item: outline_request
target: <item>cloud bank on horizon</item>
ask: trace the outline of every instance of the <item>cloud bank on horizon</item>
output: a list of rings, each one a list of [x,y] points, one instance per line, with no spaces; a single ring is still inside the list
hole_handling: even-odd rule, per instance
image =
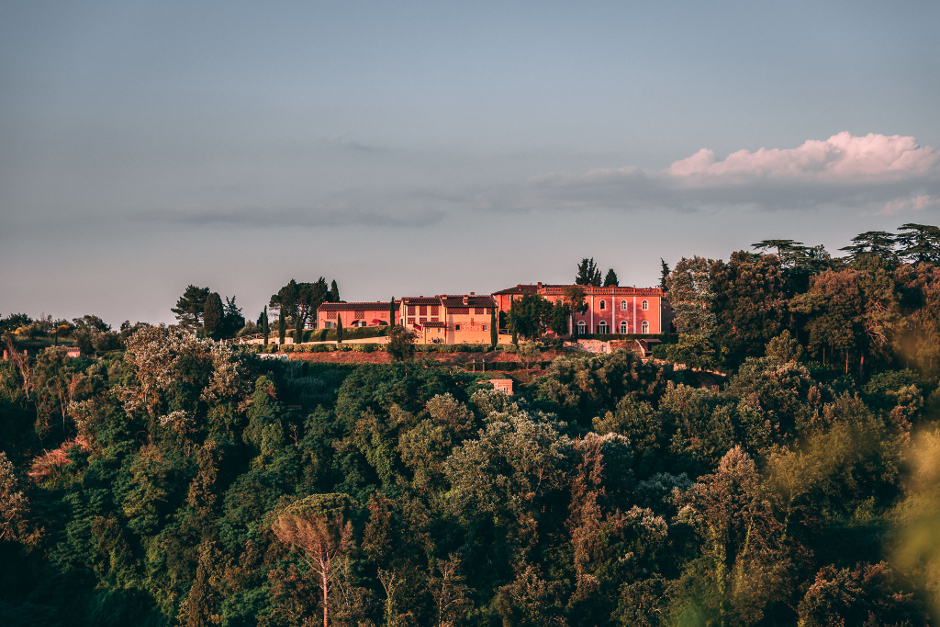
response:
[[[808,140],[796,148],[765,148],[735,151],[722,159],[707,147],[658,171],[636,166],[594,169],[583,173],[554,173],[515,183],[490,185],[483,181],[461,188],[448,187],[446,183],[401,189],[379,182],[364,182],[362,187],[332,194],[329,199],[310,197],[310,202],[285,206],[234,206],[199,203],[138,213],[135,219],[206,227],[264,228],[284,226],[321,227],[369,226],[373,227],[420,228],[436,225],[468,210],[481,212],[584,210],[669,210],[682,212],[725,210],[813,210],[839,208],[863,215],[888,215],[924,213],[940,209],[940,151],[930,146],[920,146],[914,137],[871,133],[863,137],[841,132],[825,140]],[[365,144],[353,143],[343,134],[328,138],[328,142],[357,150]],[[388,160],[401,158],[390,152]]]
[[[570,206],[602,205],[611,208],[669,208],[683,210],[729,206],[747,206],[766,209],[815,208],[830,205],[858,208],[863,211],[889,215],[910,211],[921,211],[940,208],[940,152],[929,146],[919,146],[914,137],[870,133],[862,138],[842,131],[826,140],[809,140],[797,148],[761,148],[755,151],[739,150],[720,160],[713,150],[704,148],[660,171],[645,170],[634,166],[594,170],[581,174],[552,174],[530,181],[530,191],[521,203],[527,206],[555,203]]]

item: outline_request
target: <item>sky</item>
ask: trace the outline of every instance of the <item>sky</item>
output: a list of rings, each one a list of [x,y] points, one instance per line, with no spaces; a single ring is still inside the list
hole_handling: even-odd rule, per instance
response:
[[[233,297],[251,319],[287,281],[337,280],[343,299],[387,301],[392,296],[490,292],[521,283],[573,281],[577,263],[586,256],[617,272],[622,285],[657,285],[661,263],[695,255],[724,259],[762,239],[787,238],[837,251],[860,232],[940,222],[940,48],[935,44],[940,2],[893,2],[415,2],[69,1],[1,0],[0,5],[0,312],[72,318],[93,312],[117,327],[122,321],[173,322],[172,307],[189,283]]]

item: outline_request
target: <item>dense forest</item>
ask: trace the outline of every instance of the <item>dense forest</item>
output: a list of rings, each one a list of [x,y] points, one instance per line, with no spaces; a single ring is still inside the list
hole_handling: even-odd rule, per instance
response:
[[[26,358],[8,341],[12,359],[0,365],[0,623],[7,625],[572,625],[928,625],[940,614],[940,240],[929,226],[905,225],[900,234],[862,233],[841,260],[789,240],[770,240],[722,261],[692,257],[663,272],[679,335],[647,360],[625,350],[603,356],[572,352],[537,372],[519,372],[515,396],[495,391],[484,375],[421,360],[359,366],[268,360],[178,327],[127,326],[114,349],[97,359],[69,358],[54,348]]]

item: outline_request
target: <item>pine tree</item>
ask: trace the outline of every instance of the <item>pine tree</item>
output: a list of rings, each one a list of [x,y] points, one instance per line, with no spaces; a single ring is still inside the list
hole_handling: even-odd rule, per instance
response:
[[[176,315],[180,325],[192,331],[198,330],[202,325],[205,305],[210,293],[210,288],[199,288],[193,285],[189,285],[178,300],[176,307],[170,310]]]
[[[664,293],[667,289],[667,279],[670,275],[671,271],[667,263],[661,257],[661,275],[660,288]]]

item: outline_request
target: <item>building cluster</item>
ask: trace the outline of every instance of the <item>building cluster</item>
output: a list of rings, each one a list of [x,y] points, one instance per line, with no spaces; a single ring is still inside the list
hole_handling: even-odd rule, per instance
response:
[[[585,310],[572,312],[568,325],[568,335],[603,334],[637,334],[652,335],[664,332],[664,301],[662,289],[612,286],[607,287],[537,284],[522,284],[487,295],[446,295],[407,297],[394,301],[395,322],[416,334],[419,343],[478,344],[491,342],[491,326],[495,320],[499,334],[507,333],[506,325],[513,302],[528,294],[537,294],[551,303],[566,299],[574,286],[584,291]],[[392,314],[390,301],[325,303],[317,309],[316,327],[322,329],[335,328],[341,323],[344,328],[389,325]]]

